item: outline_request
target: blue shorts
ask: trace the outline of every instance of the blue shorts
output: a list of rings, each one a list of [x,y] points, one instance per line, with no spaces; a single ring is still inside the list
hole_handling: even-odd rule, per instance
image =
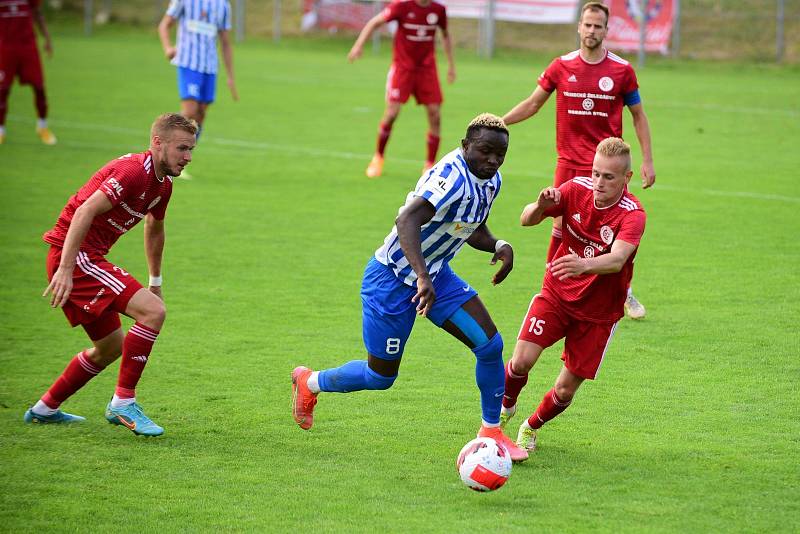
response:
[[[410,301],[416,293],[416,288],[404,284],[395,274],[391,268],[379,262],[373,257],[366,266],[361,290],[363,339],[368,353],[382,359],[395,360],[401,357],[417,315],[416,308],[417,303]],[[466,302],[477,295],[476,291],[454,273],[447,264],[436,276],[433,282],[436,298],[427,316],[434,324],[440,327]]]
[[[177,71],[178,75],[178,87],[180,98],[183,100],[189,99],[208,104],[212,103],[215,99],[216,85],[216,74],[199,72],[194,70],[182,67],[178,67]]]

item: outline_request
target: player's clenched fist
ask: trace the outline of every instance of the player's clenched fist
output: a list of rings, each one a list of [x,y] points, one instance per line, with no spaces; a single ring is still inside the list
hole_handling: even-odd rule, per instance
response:
[[[561,197],[561,192],[558,188],[552,187],[547,187],[541,191],[537,200],[539,207],[545,209],[552,206],[559,204]]]

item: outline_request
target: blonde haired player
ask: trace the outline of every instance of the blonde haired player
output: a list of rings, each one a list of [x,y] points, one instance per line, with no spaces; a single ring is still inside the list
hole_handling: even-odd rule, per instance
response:
[[[518,432],[517,445],[531,452],[535,449],[538,428],[567,409],[583,380],[594,379],[609,346],[619,319],[623,317],[627,288],[633,273],[633,263],[645,226],[646,216],[641,204],[626,188],[632,176],[630,148],[621,138],[606,138],[597,147],[590,176],[578,176],[556,188],[549,187],[541,191],[536,202],[526,206],[521,215],[521,225],[535,226],[548,217],[563,217],[564,237],[547,268],[541,291],[533,297],[520,330],[513,356],[506,366],[506,378],[501,421],[504,426],[516,412],[519,394],[527,382],[529,373],[544,349],[564,338],[563,365],[552,389],[548,391],[533,414],[523,422]]]
[[[79,422],[85,418],[60,411],[60,405],[121,355],[122,359],[116,389],[104,415],[110,423],[124,426],[139,435],[156,436],[165,431],[145,415],[137,401],[135,390],[166,316],[166,310],[161,297],[162,275],[162,256],[165,240],[164,221],[172,190],[172,177],[180,175],[184,167],[189,164],[196,140],[197,124],[179,114],[169,113],[158,117],[152,125],[149,149],[140,153],[124,155],[106,164],[67,202],[54,227],[42,237],[50,246],[46,264],[49,282],[43,296],[51,295],[51,307],[61,307],[71,326],[82,325],[93,346],[78,353],[39,401],[24,414],[25,422],[42,424]],[[105,256],[116,240],[144,219],[144,234],[145,250],[150,274],[149,288],[145,289],[129,272],[107,260]],[[121,328],[120,312],[136,321],[126,335]]]

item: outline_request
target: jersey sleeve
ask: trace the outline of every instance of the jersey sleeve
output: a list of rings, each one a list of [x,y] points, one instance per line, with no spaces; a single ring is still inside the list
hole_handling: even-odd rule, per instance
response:
[[[422,197],[432,204],[437,212],[461,198],[465,184],[465,178],[453,165],[447,164],[438,176],[432,176],[426,181],[417,187],[415,192],[415,196]]]
[[[555,89],[557,84],[559,71],[559,61],[556,57],[538,79],[538,85],[550,94]]]
[[[99,188],[105,195],[114,207],[118,205],[125,199],[141,193],[141,171],[136,169],[136,165],[124,164],[118,163],[109,168],[107,175],[103,180]]]
[[[625,85],[623,89],[623,95],[627,95],[633,92],[638,90],[638,81],[634,70],[631,65],[627,65],[626,68]]]
[[[402,3],[398,1],[395,1],[386,6],[383,11],[383,15],[385,22],[389,22],[395,20],[399,20],[402,14]]]
[[[223,6],[222,14],[219,26],[219,30],[223,31],[227,31],[231,30],[232,26],[231,15],[231,6],[230,2],[226,0]]]
[[[635,210],[623,219],[619,232],[616,238],[617,239],[638,247],[645,228],[646,218],[645,212],[641,210]]]
[[[447,31],[448,22],[446,8],[443,4],[441,7],[441,12],[437,23],[443,32]]]
[[[171,195],[172,189],[170,188],[168,193],[163,196],[160,200],[154,207],[149,210],[149,213],[153,215],[153,217],[159,220],[163,220],[165,217],[167,208]]]
[[[185,8],[183,0],[171,0],[167,9],[166,14],[174,19],[180,18],[183,14]]]

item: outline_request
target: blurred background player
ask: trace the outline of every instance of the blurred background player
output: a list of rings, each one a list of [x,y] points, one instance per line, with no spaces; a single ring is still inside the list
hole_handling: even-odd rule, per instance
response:
[[[21,84],[29,84],[33,87],[35,104],[38,118],[36,128],[36,133],[44,144],[55,145],[57,140],[47,125],[47,116],[48,108],[45,90],[43,72],[34,29],[34,21],[44,39],[44,49],[50,59],[53,52],[51,38],[43,16],[39,8],[40,0],[1,0],[0,5],[0,145],[5,141],[5,122],[8,106],[8,100],[14,79],[18,77]]]
[[[556,187],[578,176],[590,176],[597,143],[608,137],[622,137],[622,107],[627,106],[631,114],[635,131],[642,151],[641,173],[643,189],[652,186],[656,178],[652,154],[650,128],[640,97],[635,72],[628,62],[605,49],[602,44],[607,32],[609,9],[600,2],[589,2],[583,6],[578,26],[580,49],[555,59],[539,77],[537,86],[533,93],[502,117],[508,125],[523,121],[537,113],[547,100],[552,92],[556,90],[556,139],[558,158],[554,181]],[[559,216],[553,220],[552,238],[547,255],[547,262],[551,261],[562,239],[562,221]],[[625,308],[631,318],[637,319],[645,317],[645,309],[628,288]]]
[[[501,261],[503,265],[493,277],[492,284],[500,284],[513,268],[513,250],[505,241],[494,239],[486,224],[492,204],[500,190],[501,176],[498,171],[508,148],[508,132],[500,117],[483,113],[470,123],[461,147],[444,156],[432,171],[421,177],[398,214],[395,226],[367,265],[361,289],[363,333],[368,359],[351,361],[337,368],[318,371],[299,366],[292,372],[293,416],[302,429],[309,429],[313,423],[313,411],[320,391],[344,393],[363,390],[384,390],[390,388],[397,377],[403,351],[417,315],[425,317],[469,347],[476,356],[476,379],[481,398],[482,425],[478,435],[491,437],[507,446],[513,460],[524,461],[528,455],[503,434],[499,426],[504,377],[502,354],[503,340],[476,291],[451,270],[449,263],[465,243],[478,250],[493,253],[491,264]]]
[[[191,160],[191,152],[195,145],[197,128],[194,122],[178,114],[164,114],[157,118],[151,129],[150,149],[145,152],[125,155],[106,164],[68,201],[53,229],[44,234],[44,240],[51,245],[47,259],[47,271],[50,282],[44,295],[52,293],[51,306],[61,308],[72,326],[82,325],[94,346],[77,354],[59,377],[37,403],[24,414],[24,421],[31,423],[68,423],[85,419],[60,411],[60,405],[122,354],[116,390],[106,409],[105,418],[113,424],[124,425],[136,434],[152,436],[163,434],[163,429],[145,415],[136,401],[135,390],[165,318],[166,311],[161,296],[161,264],[165,239],[164,218],[172,190],[172,181]],[[109,262],[105,256],[118,238],[139,223],[143,218],[145,222],[144,234],[145,250],[150,273],[149,290],[144,289],[136,279],[122,268]],[[123,313],[136,321],[125,336],[122,331],[119,313]]]
[[[536,202],[525,207],[521,216],[522,226],[537,225],[547,217],[562,217],[567,231],[545,273],[542,289],[532,300],[520,330],[513,356],[506,367],[506,378],[502,417],[503,427],[515,413],[518,396],[528,380],[528,374],[544,349],[565,337],[565,346],[561,357],[564,363],[552,389],[547,392],[536,410],[520,427],[516,444],[530,452],[536,448],[536,430],[562,412],[569,406],[578,388],[585,379],[594,379],[612,339],[618,320],[624,316],[624,301],[633,271],[633,263],[645,227],[646,215],[638,200],[628,192],[627,185],[632,175],[630,146],[619,138],[607,138],[597,146],[591,177],[577,177],[556,188],[548,187],[540,193]]]
[[[382,174],[385,148],[390,136],[392,128],[402,106],[413,93],[418,104],[425,105],[429,126],[426,142],[427,151],[423,172],[434,165],[440,141],[441,106],[443,98],[438,76],[435,53],[435,36],[437,27],[441,29],[445,54],[448,62],[447,81],[452,84],[455,80],[456,74],[451,42],[447,27],[446,6],[431,0],[402,0],[390,4],[380,13],[367,22],[347,56],[350,62],[354,61],[361,56],[364,44],[376,29],[391,21],[397,21],[398,27],[394,38],[392,63],[387,76],[386,93],[386,107],[379,126],[376,151],[366,171],[366,175],[371,178],[378,177]]]
[[[208,106],[215,100],[216,90],[216,75],[218,68],[217,35],[221,44],[223,60],[227,75],[227,83],[233,100],[238,101],[238,94],[235,83],[232,47],[229,34],[231,27],[231,7],[228,0],[171,0],[166,12],[157,29],[165,55],[177,68],[178,88],[181,101],[181,114],[198,124],[198,139],[202,130]],[[177,21],[179,23],[177,33],[177,47],[171,45],[170,31]]]

